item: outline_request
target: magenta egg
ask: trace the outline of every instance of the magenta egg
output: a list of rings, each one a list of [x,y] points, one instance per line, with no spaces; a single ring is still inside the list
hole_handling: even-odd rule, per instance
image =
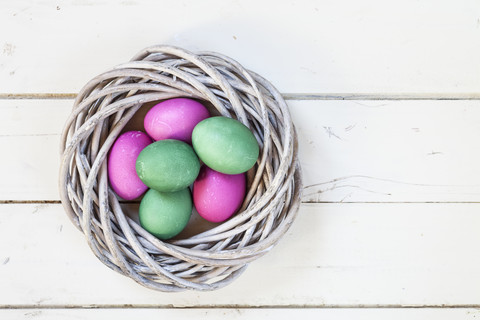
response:
[[[176,98],[163,101],[159,103],[149,110],[144,119],[144,127],[147,133],[155,140],[174,139],[183,141],[191,144],[192,132],[195,126],[201,121],[209,117],[209,112],[202,104],[195,100],[184,98]]]
[[[136,198],[143,194],[148,188],[140,179],[137,174],[135,166],[137,158],[141,151],[147,146],[152,143],[152,139],[145,133],[138,131],[128,131],[119,136],[111,148],[108,159],[108,174],[110,185],[117,195],[126,200],[131,200]]]
[[[193,198],[195,207],[201,217],[212,222],[221,222],[226,220],[239,210],[244,199],[246,190],[246,181],[245,174],[241,174],[231,175],[218,172],[204,165],[201,169],[198,177],[193,186]]]

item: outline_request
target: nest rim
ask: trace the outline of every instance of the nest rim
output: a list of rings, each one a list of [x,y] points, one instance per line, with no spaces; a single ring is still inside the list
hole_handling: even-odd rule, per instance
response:
[[[210,52],[193,53],[178,47],[160,45],[143,49],[131,60],[99,75],[87,83],[77,96],[61,137],[61,159],[59,185],[61,201],[72,223],[83,232],[92,251],[107,266],[149,288],[161,291],[178,291],[189,289],[204,291],[218,289],[230,283],[242,273],[248,264],[267,253],[287,231],[297,215],[302,189],[301,169],[298,160],[298,145],[296,133],[287,105],[280,93],[266,80],[257,74],[242,67],[238,62],[221,54]],[[113,191],[109,188],[106,173],[106,156],[111,146],[127,123],[143,104],[178,97],[193,98],[208,101],[224,116],[235,118],[253,130],[260,145],[260,157],[251,173],[245,203],[236,215],[211,229],[185,239],[158,240],[125,214]],[[273,211],[282,220],[278,222],[269,217]],[[280,153],[271,149],[285,143]],[[133,83],[127,79],[143,79]],[[114,124],[103,128],[108,121]],[[260,195],[255,194],[262,188]]]

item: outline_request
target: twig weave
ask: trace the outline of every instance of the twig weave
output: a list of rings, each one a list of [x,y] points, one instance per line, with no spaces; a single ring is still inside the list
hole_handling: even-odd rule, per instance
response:
[[[213,290],[227,285],[241,274],[249,263],[268,252],[289,228],[297,214],[302,186],[300,168],[297,158],[297,136],[286,103],[279,92],[266,80],[257,74],[244,68],[237,62],[221,54],[210,52],[193,53],[177,47],[160,45],[144,49],[130,61],[100,75],[88,82],[78,95],[61,137],[61,159],[59,185],[61,200],[67,214],[76,227],[83,232],[92,251],[107,266],[149,288],[162,291],[197,290]],[[235,216],[213,228],[188,238],[162,241],[147,232],[125,213],[120,202],[108,184],[106,155],[126,124],[144,103],[179,97],[195,98],[210,103],[220,115],[237,119],[251,129],[260,145],[260,156],[255,166],[249,171],[247,195],[241,209]]]

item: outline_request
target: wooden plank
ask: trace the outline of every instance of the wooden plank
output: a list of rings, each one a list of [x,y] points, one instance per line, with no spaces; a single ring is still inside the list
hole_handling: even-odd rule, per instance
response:
[[[0,289],[0,308],[47,307],[143,306],[148,307],[277,307],[300,306],[316,307],[449,306],[467,305],[478,308],[480,299],[480,254],[477,248],[480,241],[480,204],[342,204],[303,204],[297,220],[279,244],[265,256],[251,264],[245,273],[233,283],[220,291],[200,293],[188,292],[173,294],[155,292],[142,287],[131,280],[112,271],[98,261],[90,251],[81,233],[74,228],[58,204],[0,204]]]
[[[381,0],[351,1],[305,1],[298,5],[286,2],[270,1],[173,1],[167,5],[154,0],[132,1],[49,1],[34,2],[25,0],[3,3],[0,15],[0,29],[16,31],[5,34],[0,43],[0,93],[54,93],[77,92],[91,78],[117,64],[127,61],[142,48],[161,43],[177,45],[194,51],[203,50],[217,51],[230,56],[273,82],[282,92],[317,93],[478,93],[480,78],[480,44],[478,14],[480,2],[473,0],[454,2],[428,0],[420,2],[413,0],[390,3]]]
[[[199,319],[266,319],[290,319],[298,317],[302,319],[315,319],[348,320],[352,319],[365,320],[389,319],[394,320],[408,319],[413,320],[436,319],[436,320],[463,319],[476,319],[480,313],[478,309],[471,308],[453,309],[440,308],[430,309],[309,309],[206,309],[159,309],[123,308],[121,309],[28,309],[0,310],[0,318],[13,320],[29,318],[55,320],[84,319],[106,319],[127,320],[138,318],[171,318],[180,320]]]
[[[480,101],[289,101],[290,110],[298,131],[300,147],[300,158],[304,174],[304,201],[309,202],[459,202],[480,202],[480,184],[477,179],[480,175],[480,154],[476,147],[476,137],[480,137],[480,128],[477,123],[480,118]],[[59,136],[72,104],[72,100],[0,100],[0,150],[8,150],[8,156],[3,157],[0,169],[0,200],[58,200],[57,178],[59,162]]]
[[[291,104],[292,116],[298,128],[302,163],[306,187],[304,200],[313,202],[320,201],[473,201],[479,201],[478,177],[480,172],[477,162],[478,151],[472,147],[477,136],[478,102],[454,101],[348,101],[312,102],[302,101]]]
[[[3,156],[1,161],[0,172],[1,179],[0,186],[0,200],[55,200],[59,198],[58,194],[57,179],[59,164],[59,139],[63,124],[71,110],[72,101],[54,100],[0,100],[0,146]]]

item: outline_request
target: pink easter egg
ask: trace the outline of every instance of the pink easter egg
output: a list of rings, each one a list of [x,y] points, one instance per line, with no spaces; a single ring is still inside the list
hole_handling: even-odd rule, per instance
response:
[[[163,101],[159,103],[149,110],[144,119],[144,127],[147,133],[155,140],[174,139],[183,141],[191,144],[192,131],[199,122],[209,117],[209,112],[202,104],[194,100],[185,98],[176,98]]]
[[[108,174],[110,185],[117,195],[126,200],[131,200],[136,198],[143,194],[148,188],[139,178],[136,171],[135,166],[137,158],[141,151],[147,146],[152,143],[152,139],[145,133],[138,131],[128,131],[119,136],[111,148],[108,159]]]
[[[201,217],[209,221],[214,222],[221,222],[226,220],[238,211],[244,199],[246,190],[246,181],[245,174],[241,174],[231,175],[218,172],[204,165],[201,169],[198,177],[194,183],[193,188],[193,198],[195,207]]]

